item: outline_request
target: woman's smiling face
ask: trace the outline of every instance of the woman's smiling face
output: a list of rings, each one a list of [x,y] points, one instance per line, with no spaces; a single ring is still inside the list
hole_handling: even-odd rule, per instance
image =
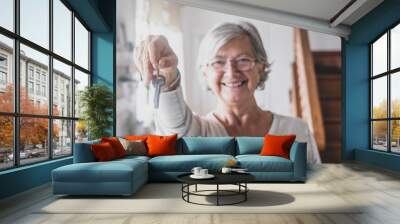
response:
[[[250,40],[248,36],[241,36],[231,40],[220,48],[210,63],[215,63],[226,62],[224,69],[220,71],[216,71],[211,65],[207,67],[205,74],[208,85],[216,95],[225,105],[230,106],[240,105],[254,98],[254,92],[260,80],[260,76],[264,70],[265,66],[262,64],[255,62],[255,65],[245,71],[238,70],[238,62],[241,60],[255,60],[255,57]]]

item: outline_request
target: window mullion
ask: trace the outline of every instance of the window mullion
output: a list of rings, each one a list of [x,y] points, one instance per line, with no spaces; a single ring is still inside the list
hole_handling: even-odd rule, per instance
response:
[[[53,159],[53,121],[52,117],[53,115],[53,99],[52,95],[53,95],[52,91],[53,87],[53,59],[52,55],[49,55],[49,63],[48,80],[49,86],[48,84],[48,89],[49,95],[48,93],[49,108],[48,112],[50,117],[48,121],[48,140],[49,144],[48,145],[49,159]],[[53,52],[53,0],[49,0],[49,48],[50,52]]]
[[[369,125],[370,125],[369,129],[370,133],[370,139],[369,143],[370,145],[370,149],[373,149],[373,143],[374,139],[373,132],[373,120],[372,122],[373,116],[373,81],[372,77],[373,67],[373,47],[372,43],[369,47],[370,56],[369,59],[370,64],[369,69],[370,69],[369,74],[369,83],[370,87],[369,96],[369,116],[370,120]]]
[[[72,34],[71,43],[72,48],[71,51],[71,56],[73,66],[71,66],[71,88],[72,94],[71,98],[72,102],[71,109],[71,117],[75,118],[75,70],[75,23],[74,19],[75,17],[75,13],[73,10],[71,16],[72,29],[71,36]],[[71,123],[72,127],[71,134],[71,145],[72,155],[74,154],[75,136],[75,130],[76,122],[74,119]]]
[[[15,38],[14,41],[14,69],[13,67],[14,75],[14,110],[15,114],[19,114],[20,110],[19,99],[20,101],[20,42],[18,38]],[[20,118],[14,115],[14,127],[13,131],[14,131],[13,137],[14,141],[14,166],[19,166],[20,162],[20,155],[19,150],[20,140],[19,135],[20,137]],[[14,29],[17,35],[19,35],[20,29],[20,16],[19,12],[20,6],[20,0],[14,0]]]
[[[388,118],[391,118],[391,73],[387,74],[387,112],[388,110],[387,114]],[[387,71],[391,70],[390,69],[390,28],[389,31],[387,33]],[[388,120],[387,124],[388,148],[388,152],[391,152],[391,122],[393,121],[389,120]]]

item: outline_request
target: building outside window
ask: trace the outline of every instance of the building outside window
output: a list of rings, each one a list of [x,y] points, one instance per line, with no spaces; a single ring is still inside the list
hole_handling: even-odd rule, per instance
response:
[[[5,91],[7,84],[7,56],[3,54],[0,54],[0,91]]]
[[[38,95],[39,96],[41,92],[40,91],[40,84],[36,84],[36,95]]]
[[[33,94],[34,92],[34,85],[32,81],[29,81],[28,84],[28,92],[29,94]]]
[[[0,84],[5,85],[7,84],[7,75],[4,71],[0,71]]]
[[[31,66],[29,66],[28,74],[29,78],[29,79],[33,80],[34,78],[34,68]]]
[[[46,86],[42,85],[42,96],[46,97]]]
[[[14,13],[13,6],[5,8],[12,15],[20,18],[14,18],[18,23],[15,30],[4,31],[0,28],[0,84],[9,85],[14,88],[0,90],[0,96],[8,96],[9,102],[0,101],[0,122],[4,131],[0,133],[0,170],[8,169],[28,164],[36,163],[60,157],[72,155],[72,149],[74,141],[86,139],[86,127],[81,125],[77,128],[79,114],[74,113],[71,107],[64,108],[56,105],[59,94],[63,94],[63,104],[72,105],[80,100],[77,93],[82,85],[81,81],[82,75],[89,80],[91,72],[89,68],[90,34],[88,29],[63,0],[37,0],[33,1],[19,1],[18,13]],[[20,67],[20,71],[17,75],[20,84],[19,88],[15,88],[13,69],[15,65]],[[75,84],[80,87],[76,92],[69,88],[65,88],[65,84],[71,86]],[[47,94],[50,78],[53,78],[53,89]],[[13,97],[15,89],[19,89],[21,93],[17,99]],[[58,85],[59,79],[64,80],[63,89]],[[14,105],[21,109],[18,113],[13,111]],[[44,133],[36,135],[34,140],[31,132]],[[79,72],[79,77],[73,80],[74,74]],[[55,55],[62,58],[62,62],[55,59]],[[19,131],[14,135],[14,124]],[[50,105],[50,97],[52,97],[54,105]],[[14,62],[15,55],[21,60]],[[71,55],[75,55],[74,61]],[[84,85],[90,85],[87,81]],[[53,25],[51,30],[49,24]],[[51,75],[49,71],[54,71]]]
[[[378,150],[393,153],[400,153],[400,66],[400,24],[398,24],[389,29],[370,44],[371,64],[370,84],[371,88],[371,113],[370,117],[371,131],[371,148],[374,150]]]
[[[46,74],[44,73],[43,72],[41,76],[42,78],[42,83],[46,83]]]
[[[0,54],[0,67],[5,68],[7,67],[7,56],[2,54]]]

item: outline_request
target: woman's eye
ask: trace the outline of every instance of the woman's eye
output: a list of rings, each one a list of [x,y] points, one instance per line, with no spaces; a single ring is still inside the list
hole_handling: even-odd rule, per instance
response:
[[[251,62],[250,59],[246,58],[241,58],[236,61],[239,63],[243,63],[243,64]]]
[[[212,64],[216,66],[224,66],[225,65],[225,61],[221,60],[216,60],[218,61],[214,61]]]

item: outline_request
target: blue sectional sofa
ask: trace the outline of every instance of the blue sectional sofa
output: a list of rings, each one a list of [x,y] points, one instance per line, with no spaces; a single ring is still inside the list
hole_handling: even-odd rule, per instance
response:
[[[177,141],[177,155],[152,157],[140,156],[128,156],[121,159],[105,162],[96,162],[90,148],[91,144],[99,143],[99,141],[93,141],[75,144],[73,163],[56,169],[52,171],[53,194],[84,195],[132,195],[146,182],[175,181],[178,175],[189,172],[194,167],[199,166],[208,169],[212,172],[217,172],[231,159],[237,160],[240,167],[245,168],[260,182],[274,182],[278,181],[293,182],[304,182],[306,178],[306,143],[295,142],[292,146],[290,153],[290,160],[280,157],[258,155],[263,145],[263,137],[183,137]]]

